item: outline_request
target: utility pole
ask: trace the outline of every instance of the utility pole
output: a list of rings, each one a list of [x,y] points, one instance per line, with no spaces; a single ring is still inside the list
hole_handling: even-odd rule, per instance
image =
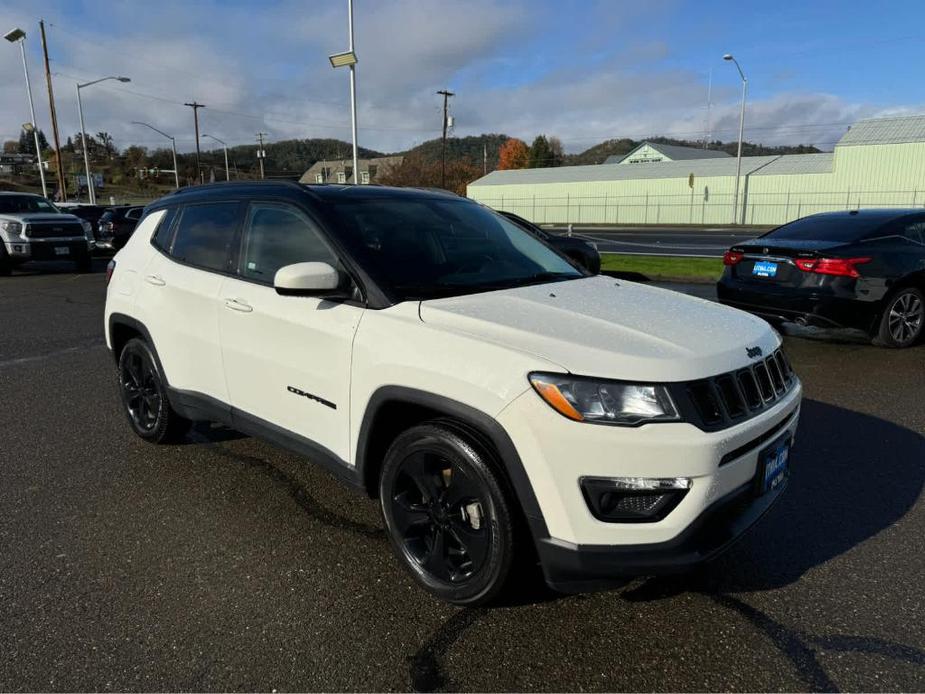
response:
[[[198,120],[198,109],[206,106],[198,103],[194,99],[194,102],[183,104],[193,108],[196,144],[196,154],[197,174],[201,185],[204,181],[200,165],[200,142]]]
[[[264,161],[265,157],[264,143],[264,139],[267,135],[267,133],[259,132],[256,134],[259,143],[257,153],[260,171],[260,176],[261,180],[265,179]]]
[[[53,88],[51,76],[44,22],[44,20],[40,20],[40,29],[44,58],[45,76],[49,98],[49,102],[51,121],[56,154],[56,165],[60,195],[63,202],[67,201],[66,181],[64,171],[56,113]]]
[[[444,89],[437,92],[437,94],[444,96],[443,115],[442,140],[442,156],[441,179],[441,187],[445,188],[446,184],[446,143],[448,123],[448,98],[456,94]]]
[[[487,144],[483,142],[483,175],[487,175]]]

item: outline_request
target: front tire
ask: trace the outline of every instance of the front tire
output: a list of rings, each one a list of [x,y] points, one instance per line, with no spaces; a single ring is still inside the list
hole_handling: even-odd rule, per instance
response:
[[[876,344],[887,347],[896,348],[903,348],[912,346],[921,338],[925,327],[925,296],[921,290],[913,287],[907,287],[899,291],[887,300],[880,322],[879,328],[874,340]]]
[[[411,428],[397,437],[386,454],[380,479],[379,497],[386,529],[395,554],[418,583],[438,598],[462,606],[482,605],[496,598],[503,589],[510,571],[514,550],[512,513],[500,480],[489,463],[490,455],[475,441],[451,426],[435,421]]]
[[[131,427],[140,438],[156,444],[178,441],[190,429],[191,421],[180,416],[170,406],[165,384],[151,349],[141,338],[133,338],[127,342],[119,357],[118,371],[121,399]]]

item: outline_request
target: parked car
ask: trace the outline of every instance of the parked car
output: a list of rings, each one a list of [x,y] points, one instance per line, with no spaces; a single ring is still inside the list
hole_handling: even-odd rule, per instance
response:
[[[64,212],[71,214],[89,223],[93,234],[93,244],[95,250],[96,245],[99,240],[99,221],[102,216],[110,207],[98,205],[93,205],[82,203],[56,203],[57,207]]]
[[[718,297],[722,303],[749,311],[775,322],[789,321],[808,325],[855,328],[867,332],[877,344],[890,347],[908,347],[921,340],[925,318],[925,213],[920,209],[867,209],[815,214],[779,227],[756,239],[735,245],[724,256],[725,270],[717,286]]]
[[[787,484],[789,448],[796,430],[802,390],[773,329],[760,318],[674,292],[586,273],[501,215],[463,198],[413,189],[252,182],[199,186],[178,191],[148,206],[135,234],[110,264],[105,317],[106,338],[117,365],[122,407],[135,434],[154,444],[177,439],[197,420],[216,421],[295,451],[379,500],[387,534],[398,559],[421,586],[440,598],[462,605],[483,604],[499,594],[514,564],[538,556],[548,584],[571,592],[607,585],[622,576],[681,570],[720,553],[776,501]]]
[[[143,206],[109,207],[101,216],[98,225],[98,237],[97,246],[102,249],[117,250],[121,249],[133,233],[144,210]]]
[[[0,192],[0,275],[9,275],[14,267],[29,262],[56,261],[66,260],[73,261],[80,272],[88,272],[91,268],[92,229],[88,223],[71,214],[64,213],[43,196],[23,193]]]
[[[528,231],[535,236],[558,250],[569,258],[574,263],[586,269],[593,274],[600,274],[601,260],[596,245],[583,239],[553,234],[541,228],[535,224],[513,213],[505,211],[499,211],[499,213]]]

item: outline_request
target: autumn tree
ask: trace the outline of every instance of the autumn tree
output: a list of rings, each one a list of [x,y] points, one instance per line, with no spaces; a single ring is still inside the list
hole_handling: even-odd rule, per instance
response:
[[[377,175],[377,183],[400,187],[412,187],[435,188],[441,187],[441,162],[430,160],[416,153],[405,156],[400,164],[391,166]],[[461,195],[465,195],[467,185],[482,175],[481,167],[468,159],[453,159],[446,162],[446,189]]]
[[[527,167],[529,154],[529,150],[526,144],[520,139],[512,138],[504,142],[499,149],[499,170],[522,169]]]

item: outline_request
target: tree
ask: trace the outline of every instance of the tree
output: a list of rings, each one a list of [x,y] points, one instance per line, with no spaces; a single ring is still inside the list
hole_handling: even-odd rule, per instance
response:
[[[35,155],[35,139],[33,133],[22,129],[20,134],[18,147],[20,153],[30,154]],[[49,147],[47,140],[42,130],[38,129],[37,131],[40,149],[43,151],[47,150]]]
[[[534,140],[529,152],[528,163],[528,168],[544,168],[553,166],[553,154],[548,141],[545,135],[539,135]]]
[[[526,144],[521,140],[515,138],[511,138],[504,142],[499,149],[499,161],[498,168],[501,170],[522,169],[527,167],[529,154],[529,150]]]
[[[440,187],[441,177],[441,163],[429,160],[418,152],[404,157],[401,163],[379,173],[376,182],[386,185],[402,187]],[[461,195],[465,194],[467,185],[482,175],[481,167],[467,159],[453,159],[446,162],[446,189]]]
[[[108,158],[112,159],[115,154],[117,153],[112,136],[108,132],[100,131],[95,135],[103,152]]]
[[[550,166],[560,166],[563,164],[565,156],[564,149],[561,141],[558,137],[550,136],[548,140],[551,156],[551,162]]]

